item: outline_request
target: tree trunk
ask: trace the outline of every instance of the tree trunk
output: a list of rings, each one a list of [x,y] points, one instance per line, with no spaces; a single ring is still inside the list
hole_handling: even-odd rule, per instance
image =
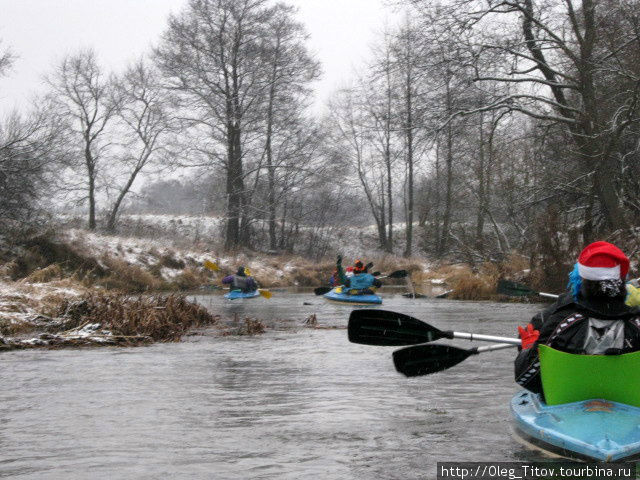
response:
[[[478,205],[477,209],[475,238],[476,250],[481,253],[483,252],[484,248],[483,234],[486,205],[485,178],[485,156],[484,133],[484,115],[480,114],[480,119],[479,144],[477,173],[478,181]]]
[[[413,164],[414,160],[413,155],[413,131],[412,78],[410,65],[408,61],[406,79],[406,103],[407,115],[406,120],[407,164],[408,168],[407,189],[407,207],[406,230],[406,244],[404,253],[404,257],[410,257],[412,254],[413,232],[414,189],[414,181]]]
[[[450,121],[447,127],[446,177],[446,190],[442,229],[438,254],[440,256],[444,255],[448,249],[448,242],[451,219],[452,205],[453,168],[453,133]],[[450,84],[448,79],[446,86],[446,103],[447,113],[450,114],[452,109],[451,104],[452,100],[451,97]]]
[[[237,182],[236,178],[238,174],[236,162],[236,155],[235,150],[236,146],[235,133],[235,129],[233,125],[228,125],[227,130],[227,179],[226,183],[227,195],[227,218],[225,244],[225,250],[231,250],[237,248],[240,242],[240,200],[237,189]]]
[[[393,207],[392,182],[391,147],[391,125],[392,103],[391,80],[390,69],[387,64],[386,75],[387,73],[387,107],[386,116],[385,149],[385,159],[387,174],[388,224],[388,228],[386,250],[389,253],[393,253]]]
[[[88,226],[90,230],[96,230],[96,215],[95,186],[95,174],[94,161],[88,144],[85,150],[85,159],[88,175],[88,190],[89,212]]]

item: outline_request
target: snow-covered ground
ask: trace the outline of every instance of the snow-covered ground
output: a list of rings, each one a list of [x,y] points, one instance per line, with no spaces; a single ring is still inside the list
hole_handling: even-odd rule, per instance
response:
[[[0,322],[16,325],[28,323],[42,315],[48,315],[64,300],[78,297],[86,293],[86,289],[80,285],[66,280],[57,281],[48,283],[30,283],[22,281],[14,282],[6,280],[0,280]]]

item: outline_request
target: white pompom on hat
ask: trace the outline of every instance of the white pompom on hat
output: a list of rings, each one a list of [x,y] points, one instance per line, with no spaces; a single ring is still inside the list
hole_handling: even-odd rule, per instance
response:
[[[629,270],[629,260],[625,254],[617,247],[609,242],[599,241],[591,244],[584,248],[578,258],[578,270],[579,274],[583,279],[596,281],[625,279]]]

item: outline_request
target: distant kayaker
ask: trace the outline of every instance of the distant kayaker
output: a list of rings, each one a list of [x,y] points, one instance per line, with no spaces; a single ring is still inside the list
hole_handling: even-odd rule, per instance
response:
[[[582,251],[574,268],[570,274],[569,291],[559,297],[555,303],[535,316],[527,326],[518,328],[522,343],[520,352],[515,361],[515,378],[517,383],[534,393],[542,393],[537,345],[544,344],[565,352],[577,354],[612,355],[627,353],[640,350],[640,310],[625,304],[626,290],[625,281],[629,268],[629,260],[621,250],[612,244],[600,241],[590,244]]]
[[[245,293],[252,292],[257,290],[258,286],[256,282],[252,277],[247,275],[244,266],[240,266],[235,274],[227,276],[222,279],[222,283],[230,285],[231,290],[240,290]]]
[[[359,294],[370,294],[374,293],[372,287],[378,288],[382,286],[382,283],[372,275],[368,273],[369,264],[365,265],[360,259],[355,261],[353,271],[353,276],[345,279],[345,286],[351,291],[355,290]]]

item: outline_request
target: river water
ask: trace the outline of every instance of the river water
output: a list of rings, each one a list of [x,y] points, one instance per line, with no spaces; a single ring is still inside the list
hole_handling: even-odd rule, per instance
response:
[[[0,355],[0,477],[27,479],[295,479],[315,477],[321,479],[396,479],[435,478],[436,461],[518,461],[544,458],[513,440],[508,401],[518,389],[512,378],[513,349],[478,354],[444,373],[409,379],[395,372],[391,358],[392,348],[349,344],[345,329],[314,329],[303,327],[303,319],[314,313],[320,326],[345,327],[352,307],[328,302],[309,293],[275,292],[274,298],[228,301],[217,295],[197,296],[195,300],[225,317],[250,316],[268,320],[268,333],[253,337],[216,337],[203,331],[180,342],[146,347],[7,352]],[[383,308],[413,315],[443,329],[514,336],[517,324],[524,324],[540,306],[533,305],[410,299],[391,293],[385,296]]]

